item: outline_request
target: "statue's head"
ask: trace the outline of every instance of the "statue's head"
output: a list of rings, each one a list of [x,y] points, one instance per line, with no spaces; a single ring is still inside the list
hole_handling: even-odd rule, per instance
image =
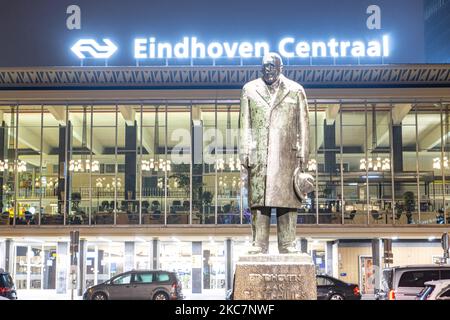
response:
[[[283,67],[283,63],[280,55],[273,52],[269,52],[264,55],[262,61],[262,67],[263,79],[266,84],[270,85],[278,80],[282,72]]]

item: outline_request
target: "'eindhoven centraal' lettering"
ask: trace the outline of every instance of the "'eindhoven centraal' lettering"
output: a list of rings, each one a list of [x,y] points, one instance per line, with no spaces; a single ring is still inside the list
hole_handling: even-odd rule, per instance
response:
[[[202,58],[211,58],[215,59],[223,57],[228,58],[256,58],[261,57],[271,50],[269,43],[264,41],[254,42],[213,42],[207,43],[199,41],[196,37],[183,37],[182,41],[175,43],[164,41],[160,42],[154,37],[147,38],[138,38],[134,39],[134,55],[135,59],[139,59]],[[350,57],[388,57],[390,54],[390,39],[388,35],[384,35],[380,38],[375,38],[364,41],[360,40],[354,41],[347,39],[337,39],[333,38],[326,41],[311,41],[299,40],[292,37],[285,37],[278,42],[278,51],[280,55],[287,58],[333,57],[331,58]]]

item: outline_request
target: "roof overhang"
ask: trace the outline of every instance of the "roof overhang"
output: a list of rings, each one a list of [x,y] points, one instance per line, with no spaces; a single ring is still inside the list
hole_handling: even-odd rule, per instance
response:
[[[0,90],[17,89],[161,89],[239,89],[247,82],[260,76],[260,66],[163,66],[153,67],[50,67],[20,68],[0,68]],[[450,87],[450,64],[406,64],[402,65],[313,66],[285,66],[284,73],[288,78],[300,83],[306,88],[357,88],[442,87]]]

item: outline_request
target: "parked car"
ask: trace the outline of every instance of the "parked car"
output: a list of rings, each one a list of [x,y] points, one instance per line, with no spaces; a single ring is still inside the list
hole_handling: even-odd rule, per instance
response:
[[[154,271],[133,270],[118,275],[101,284],[93,286],[88,288],[83,295],[83,300],[179,300],[183,299],[182,286],[178,278],[176,273],[172,272],[158,270]]]
[[[382,275],[382,286],[380,292],[376,293],[375,298],[379,300],[414,300],[418,294],[422,291],[427,281],[450,279],[450,265],[443,265],[431,264],[429,265],[421,265],[401,266],[384,269]]]
[[[316,275],[317,291],[317,300],[360,300],[361,296],[359,286],[355,284],[349,284],[341,280],[325,275]],[[226,300],[233,300],[233,289],[226,290]]]
[[[424,288],[417,296],[416,300],[450,300],[450,280],[440,280],[436,281],[430,281],[426,282]]]
[[[361,300],[361,295],[359,287],[357,284],[353,284],[347,283],[341,280],[325,275],[316,275],[317,285],[317,300]]]
[[[0,269],[0,297],[2,297],[8,299],[13,300],[17,299],[17,294],[13,280],[10,274],[2,269]]]

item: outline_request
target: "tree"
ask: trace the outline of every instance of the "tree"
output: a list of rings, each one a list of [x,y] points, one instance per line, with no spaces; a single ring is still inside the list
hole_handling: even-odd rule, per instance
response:
[[[184,164],[173,165],[174,173],[168,177],[176,180],[178,184],[178,187],[184,189],[187,197],[189,197],[191,184],[190,178],[190,174],[188,173],[190,170],[189,164]],[[197,208],[202,211],[202,204],[206,202],[204,199],[203,187],[204,185],[200,176],[192,176],[192,204],[194,209]]]

